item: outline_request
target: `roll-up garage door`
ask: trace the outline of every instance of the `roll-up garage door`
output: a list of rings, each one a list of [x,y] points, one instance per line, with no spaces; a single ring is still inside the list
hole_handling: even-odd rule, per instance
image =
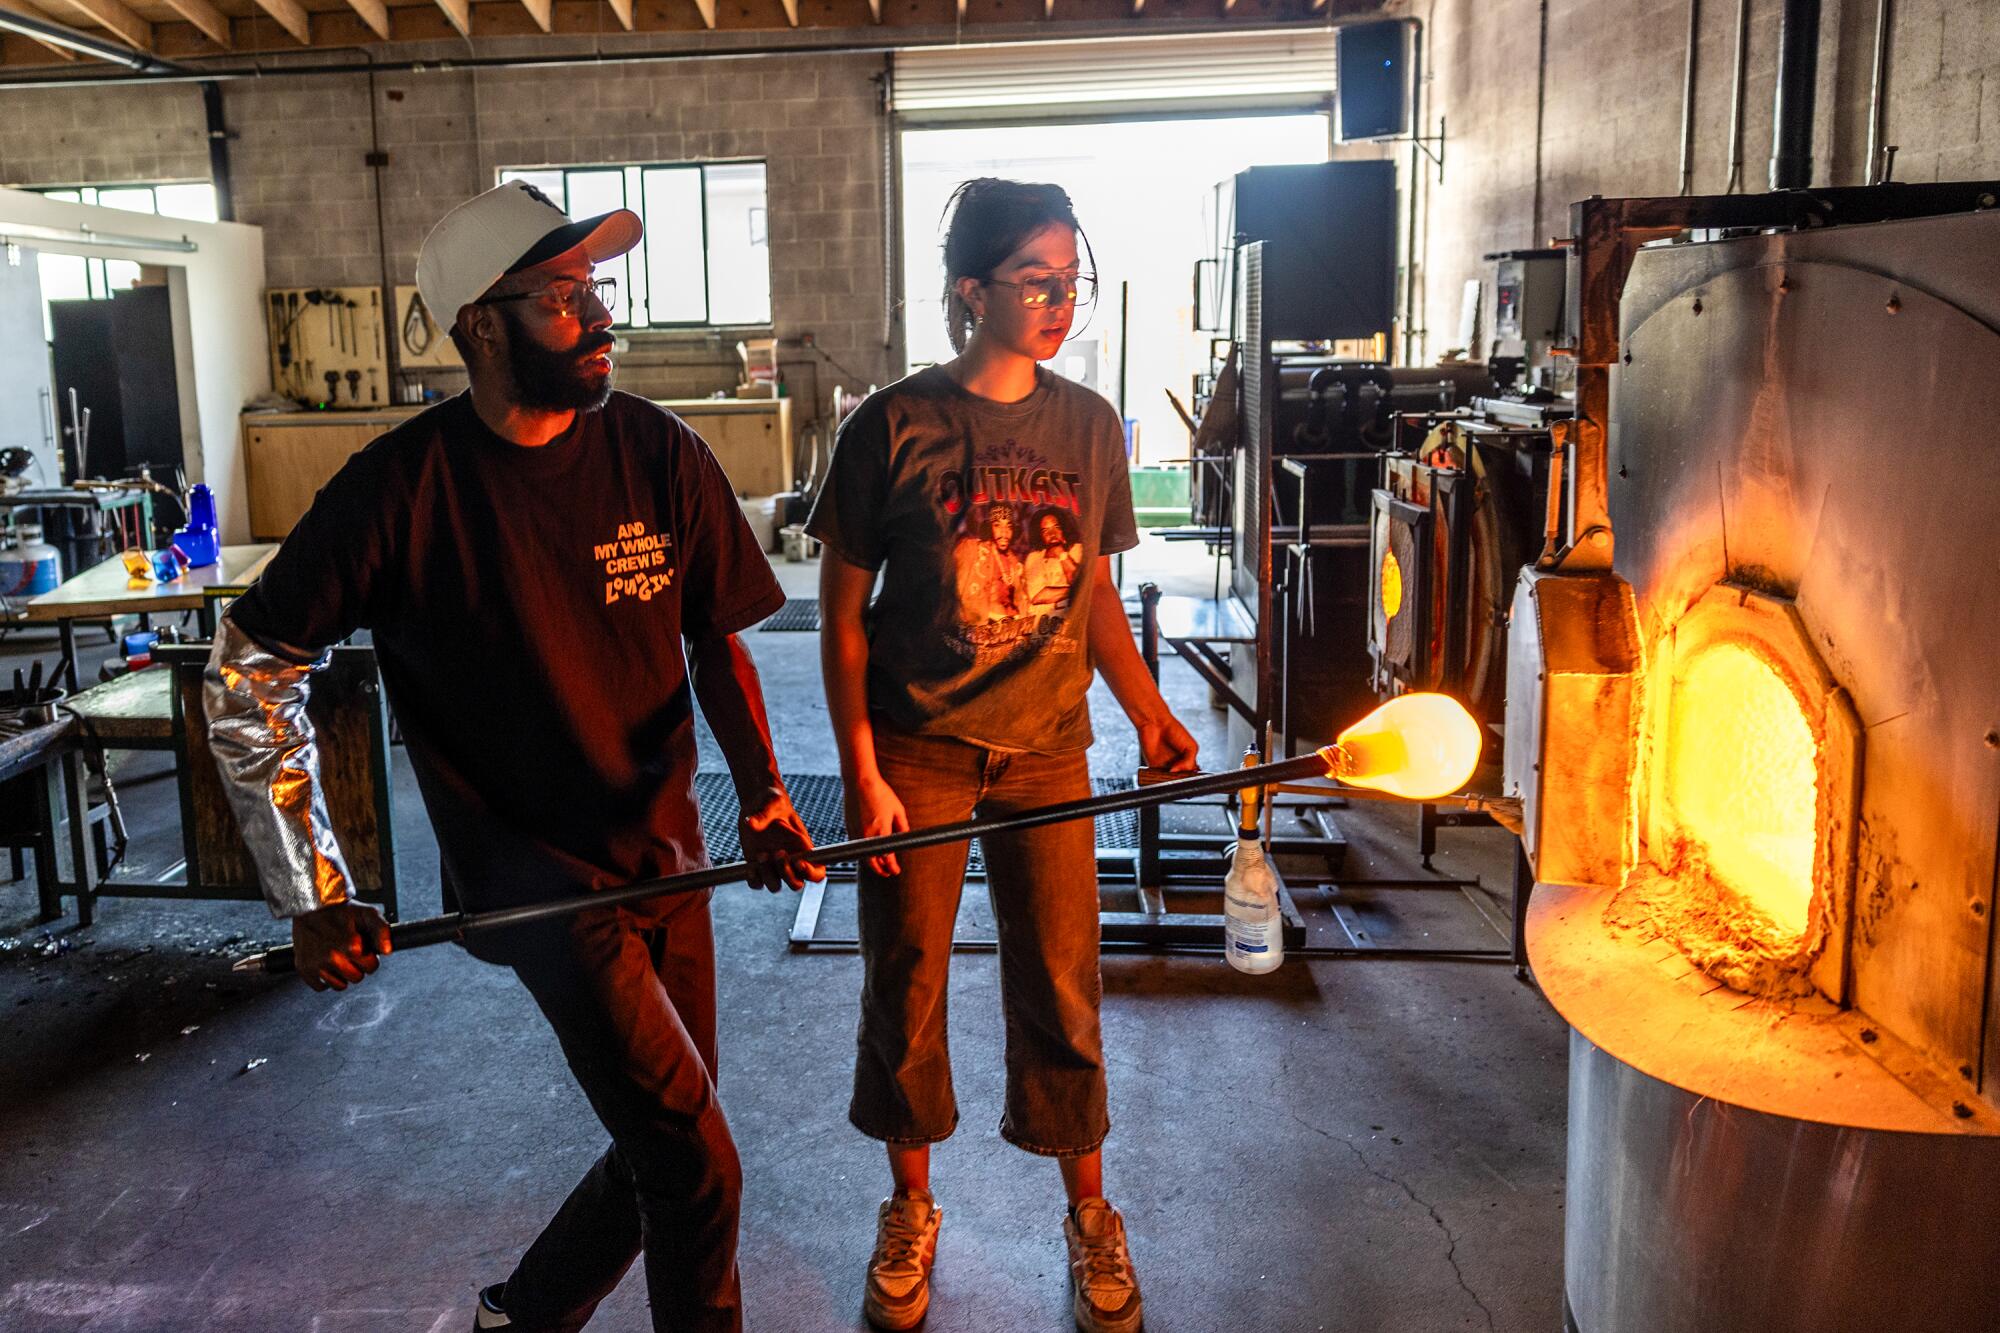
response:
[[[929,48],[898,52],[894,62],[893,105],[906,122],[953,122],[1005,119],[1093,119],[1130,114],[1316,108],[1326,105],[1334,87],[1335,47],[1331,28],[1303,30]]]

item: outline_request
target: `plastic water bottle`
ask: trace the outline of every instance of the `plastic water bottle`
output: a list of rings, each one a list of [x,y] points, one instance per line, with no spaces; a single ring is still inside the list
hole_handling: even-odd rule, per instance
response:
[[[1231,966],[1248,974],[1269,973],[1283,963],[1283,921],[1278,898],[1276,877],[1253,826],[1239,830],[1230,869],[1224,881],[1225,954]]]

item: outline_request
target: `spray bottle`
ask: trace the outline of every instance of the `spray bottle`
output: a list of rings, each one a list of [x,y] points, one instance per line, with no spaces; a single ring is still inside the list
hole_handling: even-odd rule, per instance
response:
[[[1240,811],[1236,842],[1224,884],[1225,954],[1232,967],[1249,974],[1269,973],[1283,962],[1283,920],[1278,898],[1276,875],[1262,846],[1258,824],[1263,792],[1253,785],[1240,792]],[[1254,748],[1245,751],[1244,766],[1254,766],[1260,758]]]

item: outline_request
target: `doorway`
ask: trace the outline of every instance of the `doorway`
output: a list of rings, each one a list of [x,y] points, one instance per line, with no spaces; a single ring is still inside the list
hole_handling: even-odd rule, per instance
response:
[[[986,175],[1059,184],[1069,193],[1091,244],[1100,281],[1097,305],[1078,314],[1075,331],[1050,367],[1099,391],[1136,424],[1132,462],[1136,469],[1186,457],[1187,433],[1166,392],[1188,404],[1194,378],[1210,370],[1210,336],[1194,327],[1194,265],[1212,254],[1215,242],[1215,185],[1249,166],[1323,162],[1328,156],[1331,130],[1325,112],[1108,120],[1072,123],[907,129],[901,133],[901,190],[907,369],[914,370],[952,357],[943,319],[941,251],[943,211],[953,189],[964,180]]]

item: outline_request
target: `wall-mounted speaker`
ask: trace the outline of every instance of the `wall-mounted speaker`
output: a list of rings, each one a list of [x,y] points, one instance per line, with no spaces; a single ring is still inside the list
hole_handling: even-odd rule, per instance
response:
[[[1336,88],[1339,141],[1350,142],[1397,136],[1407,133],[1408,24],[1399,19],[1340,26],[1336,28]]]

